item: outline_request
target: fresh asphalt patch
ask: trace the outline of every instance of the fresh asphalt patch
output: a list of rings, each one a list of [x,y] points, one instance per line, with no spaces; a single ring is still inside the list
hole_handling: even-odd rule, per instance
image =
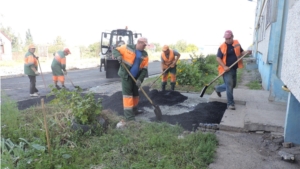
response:
[[[194,130],[198,127],[199,123],[220,123],[227,106],[225,103],[217,102],[206,102],[204,103],[196,100],[197,105],[190,107],[192,106],[185,104],[189,98],[177,91],[168,91],[149,90],[149,87],[143,87],[143,88],[154,104],[159,106],[166,107],[172,107],[171,112],[169,109],[168,113],[164,113],[165,109],[163,107],[162,110],[163,114],[162,118],[162,122],[166,122],[175,125],[177,124],[181,126],[186,130],[190,131]],[[123,107],[122,92],[118,91],[111,95],[111,96],[95,93],[95,98],[98,99],[98,98],[102,99],[102,103],[103,109],[109,109],[113,111],[118,115],[123,116]],[[28,108],[32,106],[36,106],[41,105],[41,98],[44,98],[44,102],[47,103],[54,99],[56,96],[39,96],[41,97],[32,98],[18,102],[18,106],[19,110],[23,110]],[[151,114],[148,118],[149,121],[156,121],[155,117],[153,117],[153,107],[149,101],[140,90],[140,99],[139,103],[138,108],[142,110],[143,112],[140,116]],[[180,113],[176,113],[177,109],[181,111]]]

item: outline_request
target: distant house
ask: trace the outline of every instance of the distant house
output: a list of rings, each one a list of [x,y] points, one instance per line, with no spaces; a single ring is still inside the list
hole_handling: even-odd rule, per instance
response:
[[[0,32],[0,60],[12,60],[12,50],[11,39],[1,31]]]
[[[156,46],[154,44],[150,44],[145,48],[148,50],[154,52],[156,50]]]
[[[291,142],[300,145],[300,121],[300,74],[299,60],[300,46],[300,28],[300,21],[299,17],[300,9],[300,1],[296,0],[291,0],[287,1],[281,0],[257,0],[257,6],[254,37],[253,49],[252,53],[256,60],[262,81],[262,87],[270,92],[269,99],[268,101],[279,102],[286,104],[286,115],[284,131],[284,138],[285,142]]]

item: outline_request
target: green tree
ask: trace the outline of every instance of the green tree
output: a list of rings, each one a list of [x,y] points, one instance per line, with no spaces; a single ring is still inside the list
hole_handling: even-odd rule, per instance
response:
[[[179,52],[185,52],[186,49],[188,45],[187,45],[186,41],[182,40],[178,40],[180,41],[177,41],[175,45],[175,49]]]
[[[30,30],[29,28],[26,32],[25,45],[27,46],[33,43],[33,38],[31,34]]]
[[[92,44],[91,43],[88,47],[88,50],[90,54],[90,55],[94,56],[98,56],[98,55],[100,51],[100,42],[96,42]]]
[[[153,43],[153,44],[155,47],[155,52],[161,52],[162,50],[162,46],[158,43]]]
[[[197,52],[198,51],[198,47],[196,45],[192,44],[188,44],[184,52]]]
[[[172,50],[176,49],[178,52],[178,49],[177,49],[175,44],[172,44],[168,45],[170,49],[174,49]]]
[[[63,40],[61,36],[57,36],[52,45],[49,46],[48,51],[50,53],[54,53],[59,50],[62,50],[65,45],[65,40]]]

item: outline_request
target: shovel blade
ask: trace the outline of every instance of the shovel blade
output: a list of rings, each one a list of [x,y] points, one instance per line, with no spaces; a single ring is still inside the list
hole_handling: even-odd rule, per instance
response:
[[[205,92],[208,87],[209,86],[205,86],[202,90],[200,94],[200,98],[201,96],[202,98]]]
[[[155,112],[156,118],[159,122],[160,121],[162,120],[162,113],[159,106],[155,105],[153,105],[154,109],[154,114]]]

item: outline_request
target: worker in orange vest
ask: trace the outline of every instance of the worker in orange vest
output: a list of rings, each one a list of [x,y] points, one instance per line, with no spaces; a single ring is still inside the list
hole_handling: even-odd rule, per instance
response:
[[[124,113],[126,120],[135,120],[135,115],[142,113],[142,111],[139,111],[137,108],[139,101],[139,94],[138,90],[141,86],[141,84],[146,76],[148,72],[148,65],[149,59],[148,54],[145,50],[145,48],[148,44],[147,38],[141,36],[138,40],[136,45],[124,44],[118,47],[113,50],[113,55],[116,57],[120,64],[124,63],[127,68],[135,79],[136,81],[134,81],[122,65],[121,65],[119,69],[118,74],[121,78],[122,87],[123,101]]]
[[[24,63],[24,74],[28,75],[30,82],[30,96],[33,97],[37,97],[39,96],[38,91],[36,87],[36,75],[37,77],[40,73],[38,71],[38,57],[34,55],[36,47],[32,44],[30,44],[28,48],[29,48],[27,53],[25,54]]]
[[[66,56],[72,53],[70,51],[68,48],[65,48],[64,50],[56,52],[54,55],[54,57],[51,66],[53,76],[52,77],[54,83],[56,88],[59,89],[61,89],[61,87],[57,84],[59,80],[63,88],[65,88],[64,84],[65,80],[64,75],[68,74],[67,73],[66,68]]]
[[[167,84],[168,76],[168,75],[170,71],[171,83],[170,81],[171,86],[171,90],[175,91],[176,79],[176,64],[180,57],[180,53],[175,50],[170,49],[168,45],[164,45],[162,49],[161,60],[161,64],[162,72],[164,72],[167,68],[168,70],[163,74],[162,79],[162,91],[165,91],[165,88]]]
[[[249,51],[244,51],[238,41],[233,39],[234,38],[233,34],[231,30],[227,30],[224,35],[225,41],[219,48],[218,50],[217,57],[216,59],[219,65],[218,68],[219,74],[225,73],[223,75],[223,79],[224,83],[215,87],[215,90],[218,96],[221,97],[221,92],[222,92],[226,91],[227,97],[227,108],[233,110],[235,110],[235,104],[233,96],[233,90],[236,86],[237,78],[237,69],[239,68],[243,68],[243,61],[241,60],[231,68],[229,68],[232,64],[236,62],[239,57],[244,55],[247,53],[251,54],[253,52]]]

